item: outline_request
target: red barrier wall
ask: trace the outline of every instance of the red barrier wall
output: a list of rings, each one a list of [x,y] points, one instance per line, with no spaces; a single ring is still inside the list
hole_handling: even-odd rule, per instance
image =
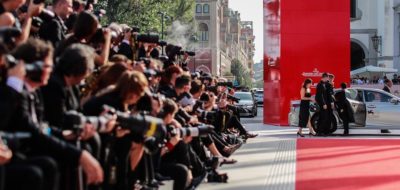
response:
[[[264,0],[264,123],[275,125],[288,125],[288,116],[291,101],[300,99],[300,90],[303,80],[311,77],[316,85],[320,81],[320,75],[324,72],[328,72],[336,75],[335,86],[338,87],[341,82],[350,82],[350,1],[346,0]]]

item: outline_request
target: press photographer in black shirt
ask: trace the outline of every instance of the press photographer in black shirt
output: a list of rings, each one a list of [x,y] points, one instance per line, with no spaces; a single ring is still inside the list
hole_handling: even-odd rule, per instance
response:
[[[50,41],[53,45],[53,47],[58,47],[59,43],[63,40],[65,39],[66,31],[67,33],[67,28],[64,23],[64,22],[69,16],[73,12],[72,7],[72,0],[53,0],[52,7],[52,9],[55,15],[51,20],[47,21],[44,22],[41,26],[39,31],[39,35],[41,39]]]
[[[22,131],[29,132],[32,136],[28,150],[23,152],[29,158],[32,156],[49,156],[57,161],[57,163],[63,163],[76,168],[80,163],[87,176],[87,183],[97,183],[102,181],[102,170],[96,160],[86,151],[81,151],[52,135],[50,128],[45,127],[44,122],[41,117],[43,106],[37,88],[46,85],[52,69],[52,46],[41,41],[32,39],[18,47],[13,53],[13,55],[27,64],[30,69],[27,69],[27,74],[23,81],[19,81],[15,79],[6,86],[2,86],[3,95],[0,104],[0,110],[1,124],[0,129],[11,132]],[[46,189],[54,189],[57,184],[57,165],[49,164],[53,162],[46,159],[46,164],[34,164],[40,167],[44,173],[44,176],[47,180],[45,184]]]

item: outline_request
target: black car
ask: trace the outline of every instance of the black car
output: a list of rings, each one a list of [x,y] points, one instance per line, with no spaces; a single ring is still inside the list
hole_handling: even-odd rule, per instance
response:
[[[250,92],[235,92],[234,96],[240,99],[240,100],[237,104],[237,105],[239,108],[240,116],[249,116],[253,117],[257,116],[257,104],[255,99],[252,93]]]

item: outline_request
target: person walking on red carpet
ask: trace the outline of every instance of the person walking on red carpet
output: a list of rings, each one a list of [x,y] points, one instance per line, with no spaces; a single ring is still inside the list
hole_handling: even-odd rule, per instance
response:
[[[319,113],[318,128],[317,126],[318,132],[317,130],[318,135],[322,135],[324,136],[329,135],[330,131],[331,122],[331,118],[333,99],[329,91],[331,85],[329,82],[329,77],[327,73],[323,73],[321,81],[318,83],[317,87],[317,91],[315,99],[317,103],[321,109]]]
[[[310,102],[313,101],[314,101],[311,96],[311,90],[312,80],[308,78],[303,82],[303,83],[302,87],[300,91],[301,101],[300,105],[299,124],[299,128],[297,134],[297,136],[304,137],[304,135],[302,133],[302,128],[304,128],[308,127],[310,131],[309,135],[317,135],[310,124]]]

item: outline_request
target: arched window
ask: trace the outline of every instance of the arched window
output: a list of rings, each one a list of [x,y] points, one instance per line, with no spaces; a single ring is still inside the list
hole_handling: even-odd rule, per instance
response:
[[[203,13],[209,13],[209,5],[208,4],[204,4],[203,7]]]
[[[209,32],[207,24],[203,23],[200,23],[199,26],[200,37],[200,41],[208,41],[209,38],[208,33]]]
[[[202,5],[201,4],[197,4],[196,7],[196,13],[202,13]]]

